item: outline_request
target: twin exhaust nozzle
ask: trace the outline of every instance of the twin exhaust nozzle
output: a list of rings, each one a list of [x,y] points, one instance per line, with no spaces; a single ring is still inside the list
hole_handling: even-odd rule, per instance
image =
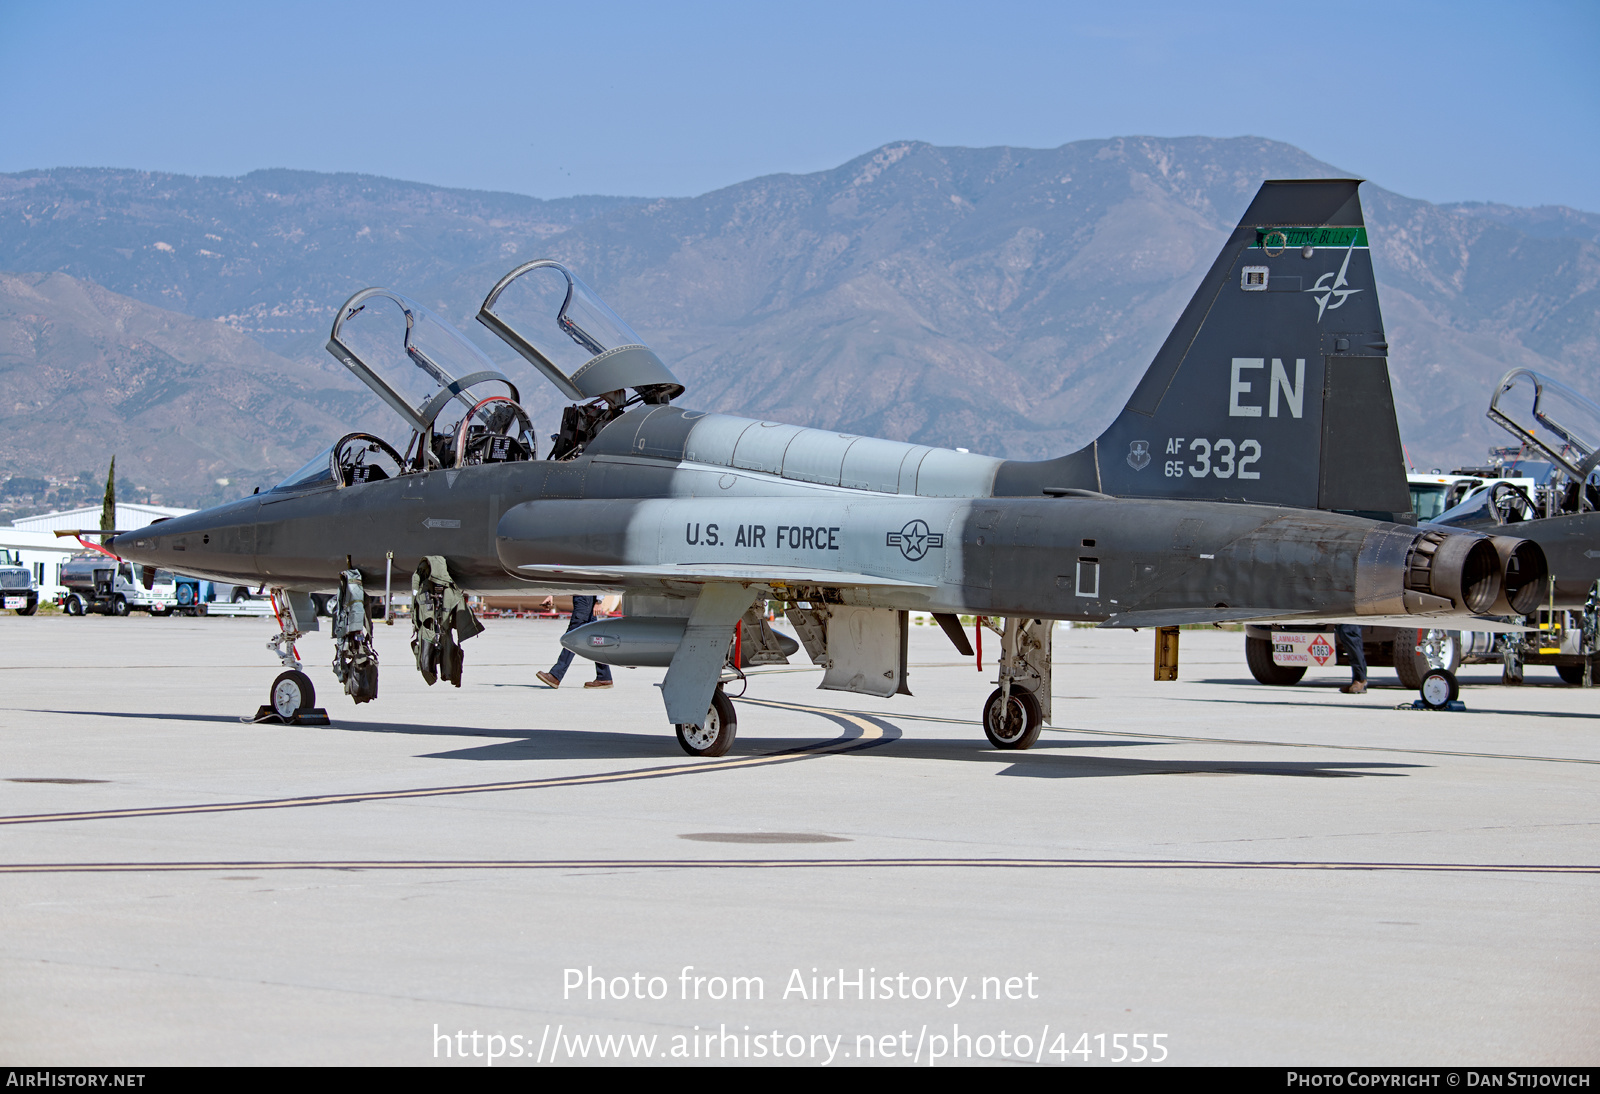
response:
[[[1545,556],[1536,542],[1503,536],[1487,536],[1429,531],[1415,539],[1405,567],[1404,588],[1425,598],[1439,598],[1476,615],[1517,616],[1529,615],[1542,603],[1549,571]],[[1412,610],[1422,612],[1446,609],[1447,605],[1424,599]],[[1407,597],[1407,608],[1412,607],[1412,599]]]

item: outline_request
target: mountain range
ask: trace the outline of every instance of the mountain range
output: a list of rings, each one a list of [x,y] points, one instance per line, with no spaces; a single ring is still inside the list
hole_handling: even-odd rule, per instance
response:
[[[207,501],[272,482],[349,428],[394,433],[398,424],[321,349],[333,311],[355,289],[378,283],[408,293],[452,320],[509,369],[521,366],[471,319],[490,284],[520,260],[551,256],[569,263],[654,345],[689,388],[683,404],[1024,458],[1059,453],[1093,438],[1121,406],[1263,178],[1348,176],[1289,145],[1255,138],[1118,138],[1047,149],[949,148],[897,141],[826,172],[762,177],[693,198],[577,197],[551,201],[358,176],[272,170],[224,180],[94,168],[0,174],[0,270],[0,348],[0,458],[13,475],[62,475],[104,465],[109,456],[172,503]],[[1513,365],[1533,366],[1594,394],[1593,362],[1600,338],[1600,216],[1562,207],[1428,204],[1367,183],[1362,192],[1386,321],[1402,437],[1419,468],[1482,461],[1485,447],[1508,440],[1482,417],[1496,379]],[[524,370],[514,373],[544,433],[553,431],[559,396]]]

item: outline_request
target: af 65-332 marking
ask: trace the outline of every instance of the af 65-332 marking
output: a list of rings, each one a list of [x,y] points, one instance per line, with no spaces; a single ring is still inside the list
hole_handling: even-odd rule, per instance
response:
[[[1235,477],[1247,480],[1260,479],[1260,471],[1245,470],[1260,460],[1262,453],[1258,440],[1248,439],[1235,443],[1232,439],[1222,438],[1214,441],[1203,438],[1193,438],[1188,445],[1188,451],[1194,454],[1194,463],[1186,466],[1184,459],[1168,460],[1165,465],[1165,477],[1180,478],[1186,473],[1195,478],[1214,477],[1224,479]],[[1183,453],[1184,437],[1169,438],[1166,451],[1169,455]]]

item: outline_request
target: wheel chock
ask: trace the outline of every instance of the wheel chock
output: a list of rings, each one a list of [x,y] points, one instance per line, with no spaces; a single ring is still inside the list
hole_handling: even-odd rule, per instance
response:
[[[1466,712],[1466,707],[1462,700],[1450,700],[1443,708],[1429,707],[1421,698],[1409,703],[1399,704],[1395,709],[1400,710],[1412,710],[1436,712]]]
[[[289,718],[285,718],[278,714],[271,706],[262,704],[254,717],[240,719],[247,724],[267,724],[309,726],[324,726],[332,724],[325,709],[316,707],[302,708]]]

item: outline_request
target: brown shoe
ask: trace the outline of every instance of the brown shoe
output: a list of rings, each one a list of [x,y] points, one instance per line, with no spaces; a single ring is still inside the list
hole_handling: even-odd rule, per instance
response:
[[[583,686],[587,689],[598,689],[611,688],[614,683],[610,680],[601,680],[597,679],[586,682]]]
[[[1354,680],[1350,683],[1339,690],[1346,694],[1364,694],[1366,690],[1366,682],[1363,680]]]
[[[557,678],[547,671],[540,671],[536,674],[538,679],[552,689],[559,688],[561,681]]]

